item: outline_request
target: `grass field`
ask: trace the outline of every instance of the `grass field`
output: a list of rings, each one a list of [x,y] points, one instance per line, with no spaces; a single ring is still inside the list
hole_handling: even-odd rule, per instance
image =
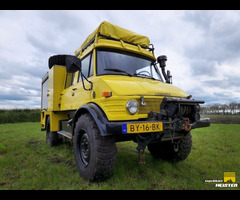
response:
[[[104,189],[109,190],[136,190],[206,190],[239,190],[240,186],[240,172],[239,168],[240,160],[240,125],[236,124],[213,124],[208,128],[204,128],[192,131],[193,146],[189,157],[184,161],[177,163],[172,163],[152,158],[148,150],[146,153],[146,165],[142,166],[138,166],[138,155],[136,149],[136,144],[132,142],[117,143],[118,150],[117,157],[117,162],[114,174],[111,178],[101,183],[90,183],[82,179],[79,175],[75,165],[73,149],[71,144],[67,142],[55,147],[47,147],[45,140],[45,132],[41,132],[39,122],[26,122],[24,123],[0,124],[0,190],[7,190],[11,189],[18,190],[26,189],[49,190],[61,189],[62,190],[100,190]],[[224,176],[224,172],[236,172],[236,178],[237,188],[216,188],[214,183],[208,183],[204,180],[223,180]]]

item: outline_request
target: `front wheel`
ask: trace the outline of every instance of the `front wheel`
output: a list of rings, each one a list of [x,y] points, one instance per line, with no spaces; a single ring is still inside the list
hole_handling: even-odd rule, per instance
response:
[[[95,122],[92,117],[88,114],[84,114],[79,117],[75,127],[74,134],[74,145],[75,159],[76,163],[79,173],[85,180],[92,181],[102,181],[110,177],[113,173],[116,161],[116,145],[114,140],[112,137],[106,136],[105,137],[101,136]]]

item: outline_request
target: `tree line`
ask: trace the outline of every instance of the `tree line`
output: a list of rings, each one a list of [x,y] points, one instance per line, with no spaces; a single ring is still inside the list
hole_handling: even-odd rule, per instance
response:
[[[201,106],[201,113],[204,114],[220,114],[224,115],[231,114],[231,115],[240,114],[240,102],[233,100],[223,104],[216,104],[205,106]]]
[[[36,108],[32,109],[24,108],[17,108],[15,109],[0,109],[0,124],[7,123],[28,122],[40,122],[40,109]]]

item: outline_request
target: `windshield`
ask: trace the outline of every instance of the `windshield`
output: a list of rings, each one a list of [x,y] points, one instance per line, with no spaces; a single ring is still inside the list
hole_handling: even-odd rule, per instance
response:
[[[121,75],[134,76],[153,79],[157,80],[162,81],[162,79],[160,75],[158,70],[154,64],[154,61],[141,57],[137,57],[136,54],[125,53],[112,51],[102,50],[98,50],[97,53],[97,75],[103,75],[108,74]]]

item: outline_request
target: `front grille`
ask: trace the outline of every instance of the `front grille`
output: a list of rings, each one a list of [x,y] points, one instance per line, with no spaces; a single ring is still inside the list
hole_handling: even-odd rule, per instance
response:
[[[104,102],[104,106],[107,110],[109,113],[114,114],[124,114],[126,109],[125,106],[125,100],[110,100],[112,101],[108,101]]]
[[[138,114],[147,114],[151,112],[151,111],[159,113],[160,112],[160,108],[161,100],[159,99],[149,99],[145,98],[144,101],[146,102],[146,106],[142,106],[140,102],[140,100],[138,100],[139,107],[139,111]]]

